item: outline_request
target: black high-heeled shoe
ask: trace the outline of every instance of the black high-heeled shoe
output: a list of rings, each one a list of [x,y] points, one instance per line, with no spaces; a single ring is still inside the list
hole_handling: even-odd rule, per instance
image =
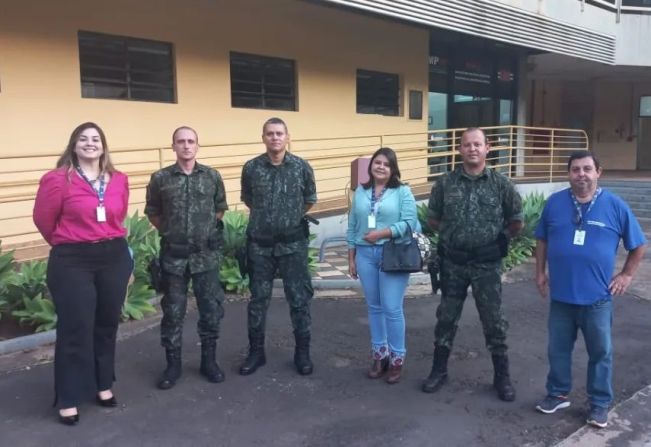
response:
[[[113,408],[118,406],[118,403],[115,397],[116,396],[113,396],[107,399],[102,399],[98,396],[96,396],[96,400],[99,405],[103,407]]]
[[[79,418],[79,413],[69,416],[64,416],[59,413],[58,418],[59,422],[63,424],[68,426],[72,426],[76,425],[79,421],[80,417]]]

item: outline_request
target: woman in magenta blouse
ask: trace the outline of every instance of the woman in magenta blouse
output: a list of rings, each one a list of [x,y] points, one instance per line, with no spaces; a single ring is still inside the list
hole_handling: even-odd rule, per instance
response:
[[[133,265],[125,237],[126,233],[123,223],[127,213],[129,191],[127,176],[117,171],[111,163],[104,133],[98,125],[89,122],[80,125],[72,133],[66,149],[57,162],[57,168],[45,174],[40,181],[33,213],[34,222],[44,238],[52,247],[48,262],[47,283],[55,305],[57,316],[55,355],[55,404],[59,412],[59,421],[67,425],[75,425],[79,420],[78,407],[81,401],[94,395],[98,404],[107,407],[118,406],[111,389],[115,379],[114,363],[117,328],[129,278]]]

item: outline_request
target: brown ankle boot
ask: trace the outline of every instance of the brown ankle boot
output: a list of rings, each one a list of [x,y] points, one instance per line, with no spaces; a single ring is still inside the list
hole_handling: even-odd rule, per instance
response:
[[[390,364],[388,368],[387,374],[385,378],[386,383],[391,384],[395,384],[399,382],[401,377],[402,364]]]
[[[385,357],[384,359],[374,359],[372,364],[367,374],[370,379],[377,379],[383,376],[387,369],[389,365],[389,358]]]

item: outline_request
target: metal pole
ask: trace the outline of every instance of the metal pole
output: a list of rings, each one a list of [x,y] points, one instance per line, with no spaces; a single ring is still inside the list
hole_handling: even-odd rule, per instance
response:
[[[508,169],[509,177],[513,177],[513,168],[512,164],[513,150],[513,126],[509,126],[509,141],[508,162]]]
[[[549,173],[549,182],[551,183],[553,180],[554,158],[554,135],[555,129],[551,129],[550,142],[550,157],[549,164],[550,162]]]
[[[455,167],[455,162],[456,156],[455,151],[456,153],[456,130],[452,130],[452,145],[451,147],[452,151],[452,155],[451,170],[454,171]]]
[[[621,15],[622,0],[616,0],[616,10],[617,8],[616,15],[616,23],[620,23]]]

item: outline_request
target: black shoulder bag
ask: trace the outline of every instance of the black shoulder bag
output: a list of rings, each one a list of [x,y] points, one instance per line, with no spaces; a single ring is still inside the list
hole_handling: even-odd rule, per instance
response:
[[[422,271],[423,263],[419,247],[417,241],[413,236],[412,229],[407,221],[409,240],[407,243],[396,243],[394,239],[391,239],[384,244],[383,249],[382,265],[381,267],[383,272],[406,273],[413,273]]]

